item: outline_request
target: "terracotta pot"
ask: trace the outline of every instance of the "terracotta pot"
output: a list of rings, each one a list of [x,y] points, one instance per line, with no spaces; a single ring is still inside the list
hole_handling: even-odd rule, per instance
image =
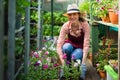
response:
[[[106,17],[101,17],[102,21],[105,22],[110,22],[110,20],[109,16],[104,16]]]
[[[109,10],[109,15],[111,23],[116,24],[118,24],[118,14],[112,10]]]
[[[99,70],[99,74],[102,79],[105,79],[106,77],[106,72],[102,70]]]

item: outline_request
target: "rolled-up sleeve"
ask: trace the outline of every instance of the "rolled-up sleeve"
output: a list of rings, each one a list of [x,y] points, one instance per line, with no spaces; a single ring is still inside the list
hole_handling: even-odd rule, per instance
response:
[[[66,26],[68,26],[68,22],[64,24],[63,25],[61,28],[59,36],[57,42],[57,51],[58,55],[62,57],[62,46],[64,43],[66,36],[66,35],[68,31],[68,27]]]
[[[83,49],[83,53],[88,53],[90,45],[90,27],[87,21],[83,23],[84,31],[84,40]]]

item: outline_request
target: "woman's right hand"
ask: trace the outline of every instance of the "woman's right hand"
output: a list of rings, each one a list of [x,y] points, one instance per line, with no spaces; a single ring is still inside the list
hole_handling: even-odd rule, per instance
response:
[[[59,65],[64,65],[64,59],[61,58],[63,57],[59,57],[57,62],[58,62]]]

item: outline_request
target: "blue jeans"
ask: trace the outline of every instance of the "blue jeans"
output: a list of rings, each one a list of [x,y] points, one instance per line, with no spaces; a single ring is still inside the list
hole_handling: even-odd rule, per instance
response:
[[[74,56],[74,60],[79,59],[82,61],[83,54],[83,50],[80,48],[75,48],[71,45],[73,44],[67,43],[65,43],[62,47],[63,54],[64,53],[68,54],[67,55],[67,60],[71,61],[71,57]]]
[[[62,49],[63,53],[67,54],[67,60],[70,61],[71,61],[72,56],[74,56],[74,60],[79,59],[82,61],[83,55],[83,49],[79,48],[76,48],[72,46],[73,45],[69,43],[65,43],[62,47]],[[81,65],[81,73],[80,77],[83,79],[85,78],[86,69],[86,65]]]

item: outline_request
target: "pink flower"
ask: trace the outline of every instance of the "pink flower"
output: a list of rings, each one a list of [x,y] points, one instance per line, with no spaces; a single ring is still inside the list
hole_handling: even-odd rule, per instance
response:
[[[31,56],[36,56],[34,55],[38,53],[37,52],[31,51]]]
[[[67,54],[64,53],[63,55],[63,59],[67,59]]]
[[[101,10],[105,10],[105,7],[101,7],[100,11]]]
[[[41,64],[37,62],[33,65],[35,66],[39,66]]]
[[[96,0],[96,2],[99,2],[99,0]]]
[[[71,59],[74,60],[75,58],[75,56],[73,54]]]
[[[56,63],[55,62],[54,67],[60,66]]]
[[[101,0],[96,0],[96,2],[101,3]]]
[[[70,62],[71,61],[66,61],[66,65],[67,63],[69,66]]]
[[[44,54],[48,55],[49,53],[47,50]]]
[[[99,63],[97,63],[96,65],[98,68],[99,64]]]
[[[45,63],[43,66],[43,69],[47,69],[48,67],[47,63],[46,65]]]
[[[39,58],[39,55],[37,54],[34,56],[37,58]]]

